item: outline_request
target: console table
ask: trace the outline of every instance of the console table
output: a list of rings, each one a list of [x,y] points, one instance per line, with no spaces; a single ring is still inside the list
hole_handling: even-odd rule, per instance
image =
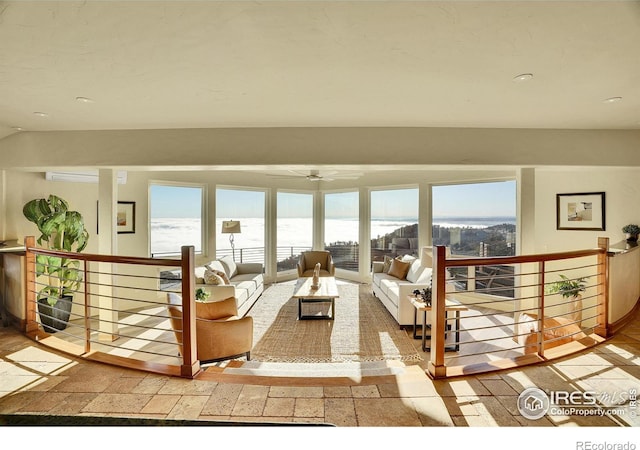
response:
[[[21,255],[25,254],[25,246],[17,241],[0,241],[0,263],[1,261],[0,270],[0,316],[2,319],[3,326],[7,327],[9,323],[8,312],[7,314],[6,303],[7,293],[5,273],[5,264],[4,255],[10,254]]]
[[[431,326],[426,324],[426,320],[427,312],[432,310],[431,305],[427,305],[422,299],[419,299],[414,296],[409,296],[409,300],[414,307],[414,317],[413,338],[416,339],[420,336],[417,335],[417,317],[418,311],[423,311],[422,328],[422,350],[426,352],[431,350],[426,345],[426,340],[431,336],[426,334],[426,329]],[[445,346],[445,351],[459,351],[460,331],[460,315],[461,311],[465,311],[469,309],[457,301],[450,298],[445,298],[445,314],[450,311],[455,312],[455,325],[454,329],[455,337],[455,344],[453,345]],[[446,330],[450,330],[451,326],[447,324]]]

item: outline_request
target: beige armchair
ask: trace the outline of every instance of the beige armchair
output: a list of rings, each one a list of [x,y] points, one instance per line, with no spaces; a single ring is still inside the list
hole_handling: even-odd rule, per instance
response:
[[[253,344],[253,319],[249,315],[242,318],[237,316],[236,298],[232,297],[220,301],[204,302],[196,301],[196,331],[197,359],[204,363],[219,361],[244,356],[250,361],[250,354]],[[175,293],[168,293],[169,312],[171,325],[178,343],[180,354],[182,354],[182,297]]]
[[[307,251],[301,253],[297,266],[298,276],[301,277],[312,277],[316,263],[320,263],[321,265],[320,276],[335,276],[335,267],[331,255],[329,251]]]

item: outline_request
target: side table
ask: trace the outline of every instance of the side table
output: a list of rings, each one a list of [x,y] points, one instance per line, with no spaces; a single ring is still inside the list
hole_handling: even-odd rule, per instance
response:
[[[426,322],[427,312],[432,310],[431,305],[427,305],[424,301],[413,296],[409,296],[409,300],[414,307],[414,319],[413,338],[416,339],[419,337],[416,332],[417,328],[417,320],[418,310],[423,312],[421,340],[422,338],[422,350],[426,352],[431,350],[426,345],[426,340],[432,336],[426,334],[426,330],[431,327]],[[466,311],[469,309],[457,301],[449,298],[445,299],[445,314],[451,311],[455,312],[455,324],[454,328],[455,338],[455,344],[453,345],[445,346],[445,351],[459,351],[460,331],[460,315],[461,311]],[[447,324],[445,335],[452,328]]]

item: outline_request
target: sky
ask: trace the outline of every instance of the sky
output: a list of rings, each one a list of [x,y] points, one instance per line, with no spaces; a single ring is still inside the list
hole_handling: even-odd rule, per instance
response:
[[[201,217],[202,200],[202,189],[194,187],[181,187],[153,184],[150,188],[150,214],[151,218],[197,218]]]
[[[433,217],[494,217],[501,216],[516,217],[516,181],[505,181],[503,182],[494,182],[440,186],[433,186]]]
[[[506,181],[455,185],[433,186],[433,217],[494,217],[499,216],[516,217],[516,186],[515,181]],[[152,185],[150,190],[151,194],[151,218],[201,217],[201,188]],[[263,217],[265,210],[265,193],[260,191],[219,189],[216,193],[217,218],[228,220],[252,217]],[[371,205],[372,218],[417,218],[418,210],[418,189],[413,189],[373,191]],[[328,194],[325,198],[325,210],[327,218],[358,218],[358,192]],[[279,199],[287,201],[278,203],[278,217],[312,217],[312,197],[308,195],[281,193]]]

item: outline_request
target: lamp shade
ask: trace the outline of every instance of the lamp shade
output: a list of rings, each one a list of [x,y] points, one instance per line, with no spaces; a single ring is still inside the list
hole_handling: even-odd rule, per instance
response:
[[[237,221],[232,220],[228,221],[223,221],[222,224],[222,228],[221,232],[224,233],[241,233],[241,228],[240,221]]]

